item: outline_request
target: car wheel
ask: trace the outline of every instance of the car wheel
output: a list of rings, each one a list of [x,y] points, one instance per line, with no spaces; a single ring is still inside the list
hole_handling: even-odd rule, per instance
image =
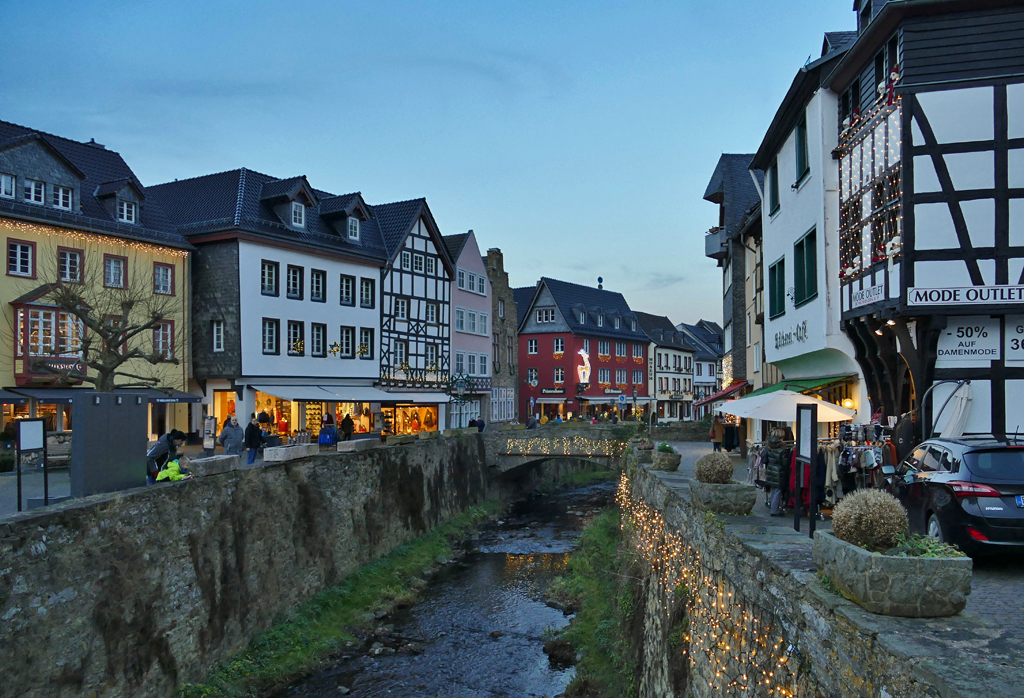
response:
[[[926,536],[940,542],[945,542],[945,540],[940,523],[936,515],[934,513],[929,515],[927,522],[926,531]]]

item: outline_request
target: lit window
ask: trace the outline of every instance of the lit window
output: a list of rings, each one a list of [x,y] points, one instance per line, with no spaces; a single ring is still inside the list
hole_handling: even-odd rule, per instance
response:
[[[6,174],[0,174],[0,197],[9,198],[14,198],[15,194],[15,179],[12,175]]]
[[[174,290],[173,277],[173,266],[164,264],[154,264],[154,269],[153,273],[154,279],[154,293],[164,295],[173,295]]]
[[[74,283],[79,283],[81,280],[81,252],[73,250],[64,250],[62,249],[58,251],[59,274],[61,282]]]
[[[137,204],[133,202],[122,200],[118,200],[118,218],[120,221],[133,224],[137,222]]]
[[[264,354],[278,354],[279,350],[278,339],[279,321],[275,319],[268,319],[264,318],[262,322],[262,348]]]
[[[67,187],[57,186],[53,186],[53,206],[61,209],[70,210],[72,209],[73,195],[73,189]]]
[[[353,216],[348,218],[348,223],[347,230],[349,239],[354,240],[359,239],[360,233],[360,220]]]
[[[264,295],[278,295],[278,262],[263,261],[261,265],[261,293]]]
[[[23,196],[25,200],[32,203],[43,204],[45,199],[44,193],[45,191],[45,186],[43,182],[25,179],[23,187]]]
[[[224,320],[214,320],[212,323],[212,352],[224,352]]]
[[[424,272],[424,257],[420,254],[415,254],[413,260],[413,269],[415,272],[422,273]]]
[[[299,227],[305,227],[305,206],[299,202],[291,202],[292,225]]]
[[[124,276],[126,259],[122,257],[106,256],[104,262],[104,286],[111,288],[125,288],[125,280]]]

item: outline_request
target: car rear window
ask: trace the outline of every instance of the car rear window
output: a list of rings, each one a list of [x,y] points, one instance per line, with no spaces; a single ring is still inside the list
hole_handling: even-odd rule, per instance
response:
[[[971,473],[982,481],[1015,482],[1024,483],[1024,449],[1000,449],[996,450],[984,450],[967,452],[964,456],[964,460]]]

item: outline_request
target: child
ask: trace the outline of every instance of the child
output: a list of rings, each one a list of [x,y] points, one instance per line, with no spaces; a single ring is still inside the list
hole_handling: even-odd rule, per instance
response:
[[[182,457],[167,464],[165,468],[158,473],[156,480],[158,482],[166,480],[174,482],[186,479],[190,479],[194,476],[186,469],[189,463],[188,457],[182,456]]]

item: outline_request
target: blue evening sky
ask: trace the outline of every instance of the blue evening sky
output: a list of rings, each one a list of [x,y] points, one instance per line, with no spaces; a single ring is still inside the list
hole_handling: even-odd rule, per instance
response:
[[[146,185],[245,166],[280,178],[304,173],[315,187],[336,193],[359,190],[371,204],[425,196],[444,235],[475,229],[481,248],[501,247],[513,285],[533,285],[541,275],[590,285],[603,275],[606,288],[621,291],[633,309],[668,315],[674,322],[721,319],[721,273],[703,254],[703,233],[717,222],[716,207],[701,198],[720,152],[754,152],[799,66],[820,54],[823,32],[855,28],[851,0],[616,2],[329,2],[228,2],[184,0],[153,2],[0,0],[4,39],[0,44],[0,118],[78,140],[94,139],[121,153]]]

